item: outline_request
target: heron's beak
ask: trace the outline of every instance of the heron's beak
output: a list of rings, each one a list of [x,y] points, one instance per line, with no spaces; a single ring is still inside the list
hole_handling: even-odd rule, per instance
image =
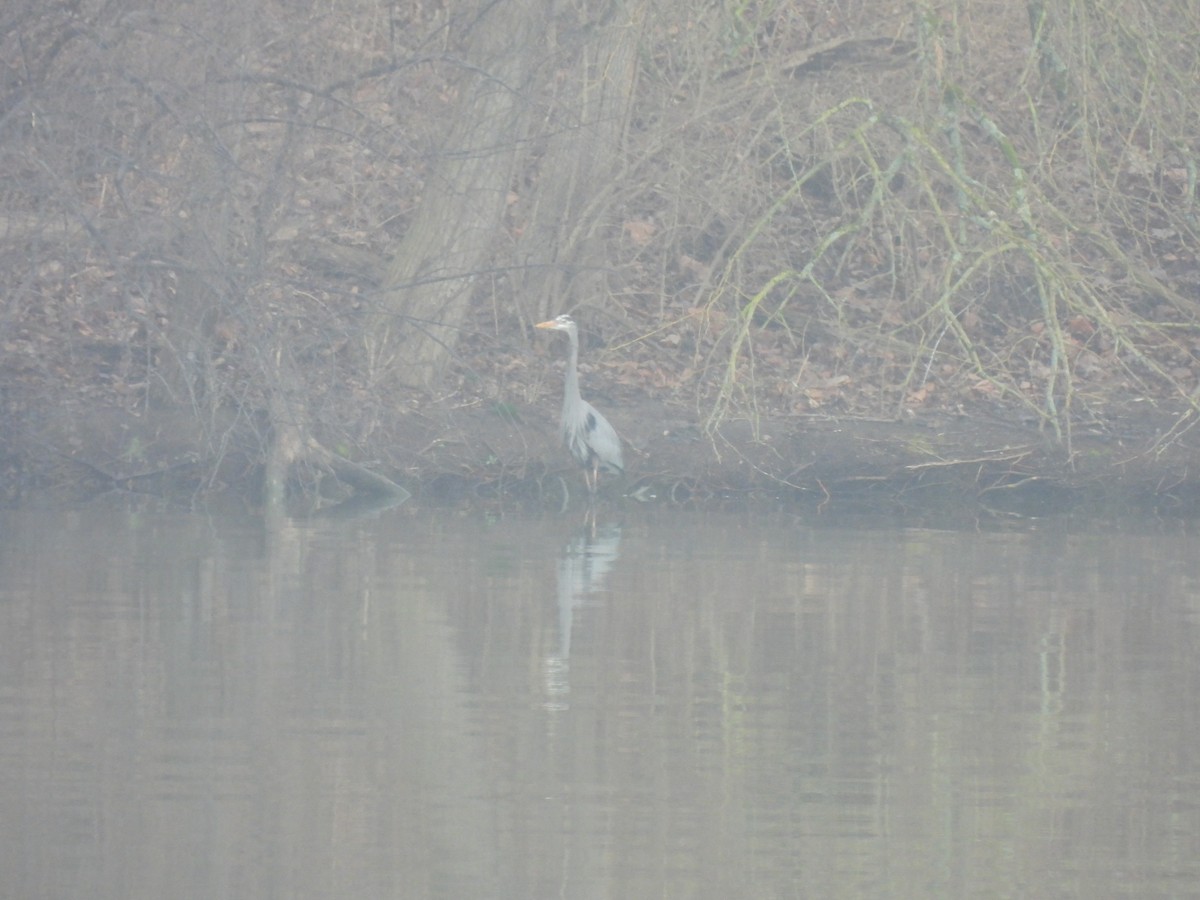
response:
[[[557,323],[553,320],[549,320],[536,324],[535,327],[541,329],[553,329],[557,328]]]

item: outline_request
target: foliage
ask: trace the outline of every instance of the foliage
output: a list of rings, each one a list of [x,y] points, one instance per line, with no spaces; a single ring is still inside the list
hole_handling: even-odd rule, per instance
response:
[[[728,415],[835,410],[890,416],[920,405],[972,410],[1023,407],[1069,442],[1071,422],[1132,396],[1189,398],[1200,371],[1196,358],[1195,175],[1197,58],[1191,47],[1200,18],[1192,5],[1114,2],[1056,5],[958,4],[921,8],[913,19],[879,20],[877,4],[842,7],[847,19],[813,25],[789,5],[760,4],[752,24],[746,6],[683,22],[684,44],[710,53],[682,54],[674,26],[664,26],[649,61],[660,88],[658,115],[645,135],[643,190],[629,200],[664,226],[623,257],[658,266],[653,286],[666,285],[644,328],[662,337],[664,317],[691,347],[712,423]]]
[[[595,375],[654,396],[690,396],[707,421],[834,412],[893,417],[918,408],[1031,416],[1070,444],[1071,425],[1140,398],[1194,405],[1197,360],[1196,165],[1200,11],[1186,0],[928,4],[733,2],[702,5],[596,1],[572,11],[595,29],[624,29],[638,41],[638,77],[617,148],[619,168],[542,243],[600,241],[602,278],[587,280],[589,296],[563,296],[613,348]],[[429,396],[383,388],[379,370],[395,362],[364,355],[380,279],[438,161],[462,76],[480,77],[458,53],[470,11],[368,0],[300,11],[267,2],[140,5],[22,0],[3,13],[0,138],[3,413],[27,423],[37,410],[107,404],[135,410],[184,406],[205,426],[209,453],[219,456],[233,431],[264,434],[284,419],[302,423],[346,451],[379,457],[388,421]],[[474,280],[475,320],[461,337],[437,335],[459,353],[443,387],[464,402],[507,401],[544,388],[519,366],[530,312],[521,297],[522,236],[537,211],[543,149],[556,132],[586,120],[587,81],[566,92],[574,59],[588,53],[587,29],[559,42],[520,97],[544,113],[542,130],[524,139],[507,218],[488,234],[491,264]],[[575,182],[555,190],[577,198]]]

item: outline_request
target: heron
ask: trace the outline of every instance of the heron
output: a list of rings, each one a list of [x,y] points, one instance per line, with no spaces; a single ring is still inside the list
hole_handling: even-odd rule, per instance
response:
[[[564,395],[560,426],[562,441],[575,459],[583,466],[590,500],[595,498],[600,470],[621,474],[624,470],[620,437],[606,418],[580,395],[577,370],[579,345],[577,324],[569,315],[563,314],[554,319],[539,323],[534,327],[565,332],[569,340],[569,350],[565,373]]]

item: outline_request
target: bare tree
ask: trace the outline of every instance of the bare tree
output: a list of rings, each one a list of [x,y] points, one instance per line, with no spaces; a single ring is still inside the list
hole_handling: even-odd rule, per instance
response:
[[[547,312],[552,297],[564,293],[571,271],[597,262],[595,225],[603,207],[595,202],[607,176],[616,170],[635,77],[636,21],[622,0],[580,4],[558,14],[547,0],[489,0],[460,15],[464,52],[460,101],[423,191],[422,202],[390,266],[375,327],[368,332],[368,350],[373,373],[392,366],[406,383],[428,385],[434,380],[454,347],[456,333],[484,272],[516,272],[510,284],[531,299],[535,315]],[[498,240],[512,198],[523,200],[515,250],[504,251]]]
[[[613,235],[619,231],[621,174],[628,153],[627,134],[638,73],[637,51],[644,22],[644,8],[634,3],[611,3],[597,13],[596,21],[559,21],[553,40],[561,49],[562,67],[551,82],[556,86],[550,103],[536,167],[536,179],[517,205],[522,224],[515,245],[517,305],[523,316],[541,319],[560,311],[563,306],[605,294],[607,251]]]

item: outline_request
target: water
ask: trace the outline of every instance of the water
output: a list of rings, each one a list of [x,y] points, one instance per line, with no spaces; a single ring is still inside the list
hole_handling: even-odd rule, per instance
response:
[[[101,510],[0,513],[0,896],[31,898],[393,897],[420,898],[1180,897],[1200,895],[1200,566],[1194,526],[1184,523],[1038,522],[1016,530],[956,532],[801,521],[780,513],[705,514],[635,509],[589,528],[576,517],[498,519],[403,509],[368,521],[278,524],[187,514]]]

